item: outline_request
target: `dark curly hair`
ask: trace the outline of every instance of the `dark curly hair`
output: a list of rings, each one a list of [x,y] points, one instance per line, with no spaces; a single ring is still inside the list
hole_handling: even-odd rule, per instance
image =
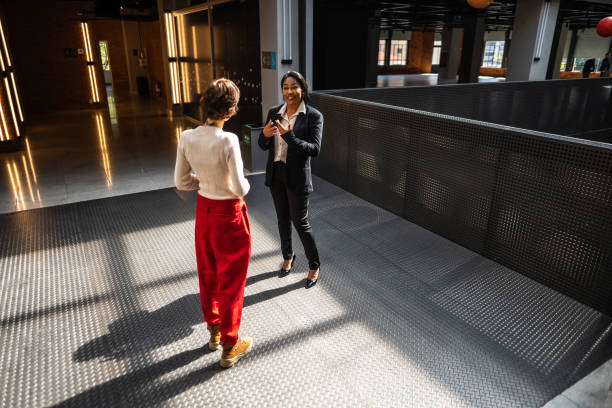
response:
[[[305,103],[309,103],[309,99],[308,86],[306,81],[302,75],[296,71],[289,71],[284,74],[281,80],[280,84],[282,89],[283,84],[285,80],[289,77],[293,78],[297,81],[300,86],[302,90],[302,99]]]
[[[205,118],[215,120],[228,119],[238,112],[238,103],[240,99],[240,90],[234,82],[225,78],[220,78],[213,81],[207,88],[201,98],[201,104]]]

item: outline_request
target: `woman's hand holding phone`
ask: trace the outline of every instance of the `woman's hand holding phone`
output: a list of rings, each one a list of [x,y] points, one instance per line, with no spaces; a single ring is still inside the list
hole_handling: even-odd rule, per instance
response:
[[[291,124],[287,124],[289,125],[285,128],[282,124],[281,121],[277,120],[276,121],[276,128],[279,133],[280,134],[284,134],[286,133],[292,129]]]
[[[278,134],[280,134],[278,129],[271,119],[266,125],[263,130],[263,135],[268,138],[272,137]]]

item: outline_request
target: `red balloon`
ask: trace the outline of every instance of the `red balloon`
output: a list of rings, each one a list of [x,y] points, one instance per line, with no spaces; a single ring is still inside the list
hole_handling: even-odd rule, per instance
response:
[[[603,37],[607,37],[612,36],[612,17],[604,17],[597,25],[597,26],[596,30],[599,35]]]
[[[467,0],[468,4],[473,7],[476,8],[484,8],[488,6],[494,0]]]

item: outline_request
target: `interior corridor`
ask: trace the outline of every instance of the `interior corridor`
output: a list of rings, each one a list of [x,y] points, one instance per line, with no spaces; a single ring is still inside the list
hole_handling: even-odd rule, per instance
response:
[[[164,188],[173,186],[173,171],[177,143],[182,131],[198,125],[182,116],[170,117],[159,99],[134,96],[113,97],[109,91],[109,108],[56,112],[52,114],[32,116],[28,125],[28,137],[24,142],[25,148],[16,152],[2,154],[0,172],[0,213],[7,213]],[[378,77],[378,87],[413,86],[433,85],[438,83],[437,74],[422,75],[382,75]],[[503,79],[482,77],[482,81],[499,81]]]
[[[197,126],[183,117],[174,118],[168,115],[160,99],[123,96],[122,98],[109,96],[109,109],[77,110],[34,116],[29,121],[27,138],[24,142],[24,149],[16,152],[2,154],[0,172],[0,213],[4,213],[51,206],[151,190],[173,186],[173,172],[177,143],[183,129]]]

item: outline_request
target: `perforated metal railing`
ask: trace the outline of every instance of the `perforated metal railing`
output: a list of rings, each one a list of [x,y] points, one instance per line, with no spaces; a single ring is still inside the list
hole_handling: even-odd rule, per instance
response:
[[[521,128],[564,135],[571,135],[592,140],[612,142],[612,78],[594,78],[587,79],[523,82],[466,84],[438,86],[426,86],[395,88],[378,88],[332,91],[334,95],[397,106]]]
[[[312,104],[324,114],[325,120],[322,152],[314,162],[314,170],[317,175],[369,201],[567,295],[608,315],[612,314],[612,145],[554,135],[389,105],[400,100],[401,91],[384,89],[341,91],[337,93],[312,93]],[[436,95],[423,102],[423,108],[431,108],[434,101],[448,99],[458,92],[471,92],[468,86],[427,88]],[[552,95],[562,92],[585,94],[585,89],[557,90],[551,85]],[[386,97],[387,104],[350,99],[345,96],[382,100]],[[474,113],[478,105],[454,107]],[[534,88],[545,89],[549,84],[533,83]],[[533,112],[546,109],[533,103]],[[586,80],[586,87],[590,89],[596,81]],[[600,116],[602,124],[609,120],[609,116]],[[574,105],[590,103],[575,99]],[[552,99],[551,95],[541,95],[542,99]],[[417,93],[426,93],[423,87]]]

